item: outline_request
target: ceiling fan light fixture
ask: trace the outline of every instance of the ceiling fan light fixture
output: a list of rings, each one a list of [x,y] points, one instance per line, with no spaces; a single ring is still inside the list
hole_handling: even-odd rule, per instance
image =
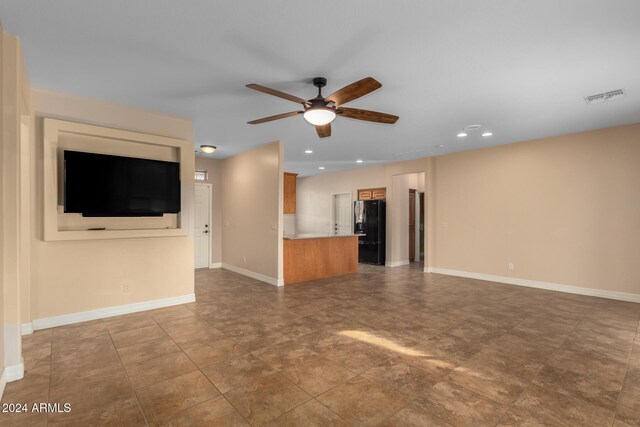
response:
[[[303,115],[306,121],[313,125],[318,126],[326,125],[332,122],[336,118],[336,114],[334,110],[330,108],[322,107],[313,107],[306,110]]]
[[[217,147],[212,145],[201,145],[200,147],[202,151],[203,152],[209,154],[210,154],[216,151]]]

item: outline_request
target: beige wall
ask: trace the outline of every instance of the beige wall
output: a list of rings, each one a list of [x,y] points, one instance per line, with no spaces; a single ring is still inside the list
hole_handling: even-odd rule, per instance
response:
[[[0,301],[2,326],[0,330],[0,368],[12,366],[17,380],[20,376],[22,357],[21,344],[21,312],[24,306],[23,295],[23,287],[28,286],[29,276],[28,238],[29,200],[28,185],[29,161],[25,157],[25,148],[29,146],[31,121],[31,96],[28,78],[22,55],[20,44],[17,38],[5,34],[0,26],[0,111],[1,115],[0,156],[0,237],[0,290],[2,294]]]
[[[406,195],[406,206],[408,210],[408,196],[409,180],[405,185],[407,192],[400,191],[400,202],[396,203],[393,185],[395,176],[417,173],[415,177],[411,178],[411,184],[421,188],[425,188],[425,173],[429,166],[430,160],[425,158],[371,167],[363,167],[341,172],[320,174],[315,176],[298,178],[297,191],[296,233],[331,233],[332,207],[332,194],[350,192],[353,200],[357,200],[357,190],[363,188],[386,187],[387,191],[387,225],[395,224],[396,219],[401,221],[406,212],[394,209],[394,206],[404,206],[404,200]],[[386,243],[386,262],[392,265],[408,260],[408,237],[403,239],[399,233],[392,233],[392,226],[387,226]]]
[[[385,187],[386,183],[384,172],[384,166],[376,167],[362,168],[336,173],[326,173],[309,177],[298,177],[296,192],[296,232],[300,234],[311,233],[333,233],[332,220],[332,195],[339,193],[352,193],[352,200],[357,200],[357,190],[362,188]]]
[[[636,260],[640,247],[640,124],[636,124],[422,159],[298,179],[298,232],[328,232],[331,216],[331,193],[351,191],[361,188],[379,186],[393,187],[393,176],[410,172],[426,171],[426,266],[445,269],[523,279],[609,291],[640,294],[640,265]],[[393,241],[387,252],[388,262],[400,261],[396,249],[405,245]],[[388,208],[392,215],[387,224],[393,224],[394,191],[392,187]],[[514,270],[507,269],[509,262],[514,264]]]
[[[192,220],[188,219],[192,212],[192,194],[184,203],[182,209],[191,230],[189,236],[80,241],[43,242],[43,170],[42,135],[38,134],[35,149],[36,165],[33,176],[33,187],[35,195],[32,221],[31,316],[35,319],[133,303],[192,294],[194,290]],[[36,114],[40,117],[53,117],[73,121],[182,139],[191,140],[193,134],[192,123],[188,120],[93,99],[38,89],[33,90]],[[188,164],[180,166],[190,168],[187,175],[193,180],[193,157]],[[123,291],[123,284],[128,284],[128,292]]]
[[[450,269],[520,278],[590,288],[640,294],[640,265],[637,261],[640,245],[640,125],[630,125],[449,155],[436,158],[434,174],[435,184],[435,250],[433,266]],[[512,272],[506,267],[510,261],[516,268]]]
[[[222,261],[223,265],[242,269],[275,280],[282,279],[281,265],[282,227],[283,195],[282,142],[276,141],[223,160],[221,172],[222,190]]]
[[[5,56],[4,41],[5,35],[2,27],[0,23],[0,124],[3,130],[2,134],[0,134],[0,169],[0,188],[2,195],[0,195],[0,308],[2,308],[2,315],[0,315],[0,378],[3,378],[5,373],[5,335],[4,337],[5,321],[4,314],[5,308],[4,289],[5,283],[4,276],[5,272],[4,263],[4,227],[1,225],[4,224],[5,209],[4,196],[4,157],[4,148],[6,143],[4,134],[5,124],[5,110],[10,106],[5,106],[4,95],[5,91],[4,87],[5,73]],[[4,384],[0,383],[0,397],[2,395]]]
[[[208,173],[208,179],[206,182],[212,185],[212,222],[211,226],[212,238],[211,263],[222,263],[222,222],[221,217],[222,213],[221,206],[221,160],[211,158],[195,157],[195,170],[206,170]]]

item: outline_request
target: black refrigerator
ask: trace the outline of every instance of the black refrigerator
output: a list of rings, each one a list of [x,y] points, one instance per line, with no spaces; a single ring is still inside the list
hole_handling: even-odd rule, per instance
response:
[[[358,249],[359,262],[380,265],[385,265],[386,213],[386,202],[382,200],[354,201],[354,234],[363,234],[359,236]]]

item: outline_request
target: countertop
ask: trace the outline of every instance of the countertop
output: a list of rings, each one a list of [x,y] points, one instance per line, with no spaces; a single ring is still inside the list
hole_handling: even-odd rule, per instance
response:
[[[282,239],[289,240],[314,239],[325,238],[334,238],[351,237],[356,237],[365,235],[363,234],[345,234],[341,235],[329,234],[297,234],[293,235],[284,235]]]

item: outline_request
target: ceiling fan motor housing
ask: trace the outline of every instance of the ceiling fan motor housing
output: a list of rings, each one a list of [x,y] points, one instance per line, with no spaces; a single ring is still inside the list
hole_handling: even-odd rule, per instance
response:
[[[317,78],[313,78],[313,85],[319,88],[325,87],[327,83],[327,79],[323,77],[315,77]]]

